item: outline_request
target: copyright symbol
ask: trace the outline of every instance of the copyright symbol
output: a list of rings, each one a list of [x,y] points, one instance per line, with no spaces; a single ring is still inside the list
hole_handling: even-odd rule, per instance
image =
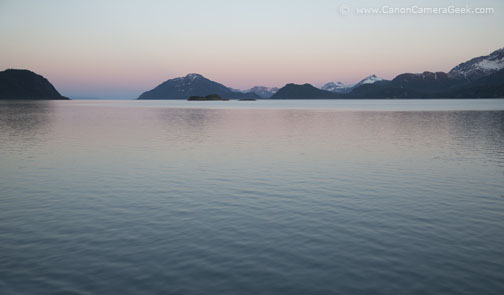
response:
[[[341,6],[339,10],[341,15],[348,15],[350,12],[350,7],[346,5],[342,5],[344,6]]]

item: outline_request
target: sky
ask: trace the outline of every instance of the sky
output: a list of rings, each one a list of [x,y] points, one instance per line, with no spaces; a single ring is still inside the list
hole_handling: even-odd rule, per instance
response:
[[[258,85],[281,87],[287,83],[310,83],[318,87],[330,81],[340,81],[350,85],[373,73],[388,80],[403,72],[448,71],[454,66],[473,57],[485,55],[504,46],[504,0],[456,1],[432,0],[365,1],[285,0],[253,1],[231,0],[155,1],[33,0],[0,0],[0,70],[11,68],[29,69],[49,79],[62,95],[71,97],[134,98],[166,80],[192,73],[197,73],[232,88],[245,89]],[[436,8],[450,8],[450,6],[461,8],[492,8],[494,13],[480,14],[361,14],[357,9],[374,8]]]

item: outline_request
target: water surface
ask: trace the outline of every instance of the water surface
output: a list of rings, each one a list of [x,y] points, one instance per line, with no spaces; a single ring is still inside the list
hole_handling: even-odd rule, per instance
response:
[[[0,102],[0,294],[478,294],[503,294],[504,288],[504,100],[364,100],[360,101],[267,101],[245,102],[116,101]]]

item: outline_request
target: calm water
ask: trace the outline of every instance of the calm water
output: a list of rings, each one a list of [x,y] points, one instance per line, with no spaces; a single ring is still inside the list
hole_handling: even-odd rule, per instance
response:
[[[504,294],[504,100],[468,100],[388,101],[290,101],[218,102],[106,101],[0,102],[0,294]]]

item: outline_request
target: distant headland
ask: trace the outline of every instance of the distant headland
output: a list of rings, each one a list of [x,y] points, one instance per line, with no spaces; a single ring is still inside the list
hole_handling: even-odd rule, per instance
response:
[[[7,70],[0,72],[0,99],[5,100],[68,100],[69,98],[62,96],[48,80],[42,76],[34,73],[28,70],[8,69]]]

